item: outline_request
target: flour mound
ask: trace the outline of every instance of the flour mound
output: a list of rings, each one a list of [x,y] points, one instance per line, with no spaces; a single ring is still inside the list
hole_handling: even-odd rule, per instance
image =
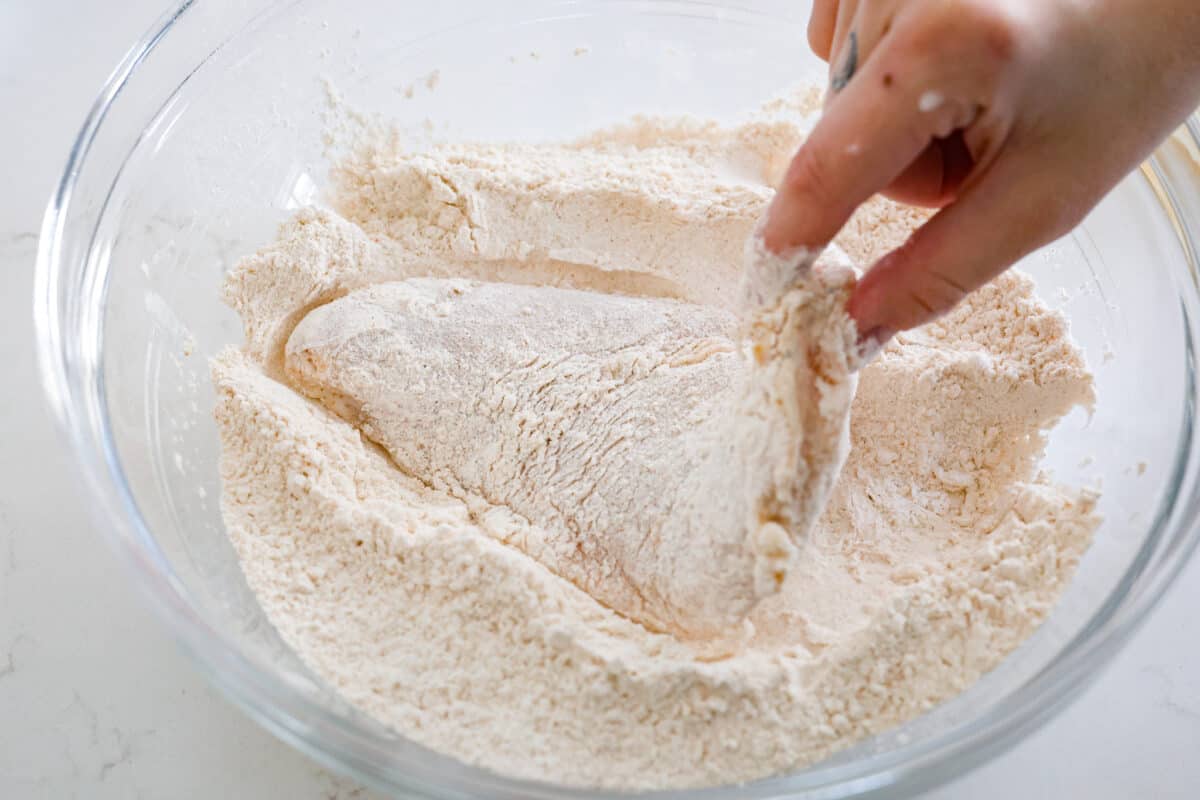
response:
[[[898,336],[861,374],[851,401],[839,326],[816,349],[838,359],[813,358],[792,334],[813,296],[834,300],[841,289],[808,294],[799,262],[763,260],[744,282],[743,246],[770,199],[772,183],[806,128],[795,106],[778,102],[735,126],[691,120],[642,120],[568,144],[452,144],[413,154],[390,144],[357,154],[336,167],[327,207],[300,210],[273,243],[244,259],[226,281],[225,298],[243,318],[246,343],[214,360],[225,522],[248,580],[274,626],[311,668],[363,711],[423,745],[506,775],[585,787],[674,789],[740,782],[791,771],[916,717],[986,674],[1035,630],[1063,592],[1098,524],[1093,492],[1054,483],[1037,470],[1048,432],[1072,407],[1092,402],[1092,380],[1062,318],[1039,301],[1029,278],[1006,273],[932,326]],[[748,606],[744,624],[715,639],[683,637],[682,599],[692,591],[657,553],[673,553],[703,514],[730,514],[699,541],[729,536],[729,577],[697,563],[703,581],[730,595],[702,598],[697,620]],[[923,213],[873,200],[837,241],[863,265],[902,242]],[[716,473],[678,444],[713,426],[714,441],[736,442],[717,498],[699,492]],[[838,462],[845,464],[829,486],[768,466]],[[849,439],[795,434],[819,429],[841,403],[850,403]],[[791,546],[786,575],[774,590],[772,560],[749,558],[746,541],[763,553]],[[743,419],[744,442],[720,428],[751,408],[780,410]],[[831,454],[776,448],[777,444],[831,442]],[[657,585],[664,595],[640,607],[634,590]],[[635,530],[660,538],[638,553]],[[696,510],[667,502],[698,497]],[[496,318],[477,328],[484,305]]]

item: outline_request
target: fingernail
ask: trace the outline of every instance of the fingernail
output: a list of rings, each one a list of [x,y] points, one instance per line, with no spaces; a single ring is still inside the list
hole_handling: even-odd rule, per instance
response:
[[[897,331],[885,326],[878,326],[861,335],[858,343],[857,362],[856,368],[861,369],[866,366],[878,356],[893,337]]]

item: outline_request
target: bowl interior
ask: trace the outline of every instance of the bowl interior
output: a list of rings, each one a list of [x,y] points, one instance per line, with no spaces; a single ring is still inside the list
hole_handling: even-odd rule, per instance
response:
[[[149,563],[169,576],[199,620],[293,693],[362,729],[363,736],[394,744],[389,757],[404,762],[413,752],[349,708],[304,666],[279,638],[246,586],[220,519],[219,451],[207,358],[242,338],[238,319],[218,300],[221,278],[237,259],[270,241],[277,225],[298,207],[318,201],[324,176],[351,112],[394,120],[415,148],[442,139],[556,139],[620,121],[633,113],[686,112],[727,119],[800,82],[822,80],[824,66],[808,55],[804,37],[807,3],[774,3],[760,14],[723,5],[683,2],[543,2],[445,4],[454,8],[406,8],[375,2],[232,3],[200,3],[179,17],[118,97],[106,123],[125,135],[91,157],[111,163],[115,177],[105,188],[78,199],[98,209],[88,255],[100,278],[86,301],[100,331],[98,365],[111,468],[123,479],[136,510]],[[1178,237],[1144,175],[1127,178],[1075,234],[1024,261],[1047,303],[1065,310],[1098,381],[1095,412],[1076,411],[1052,433],[1045,467],[1060,481],[1101,487],[1104,522],[1071,587],[1047,624],[1002,666],[957,700],[833,759],[843,765],[905,748],[982,717],[1056,660],[1106,605],[1120,600],[1123,582],[1178,488],[1180,444],[1191,440],[1186,400],[1191,392],[1187,318],[1179,299],[1188,265]]]

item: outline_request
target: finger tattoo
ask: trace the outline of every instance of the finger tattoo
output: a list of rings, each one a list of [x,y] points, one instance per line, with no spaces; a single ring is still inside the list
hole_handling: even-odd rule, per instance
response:
[[[840,68],[835,72],[831,79],[831,89],[836,92],[841,90],[847,85],[857,69],[858,63],[858,42],[856,32],[850,31],[848,38],[847,53]]]

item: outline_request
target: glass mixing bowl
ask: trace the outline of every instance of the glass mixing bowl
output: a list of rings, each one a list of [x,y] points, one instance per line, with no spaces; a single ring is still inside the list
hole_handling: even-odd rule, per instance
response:
[[[40,245],[35,304],[46,393],[73,449],[98,526],[130,565],[133,578],[201,669],[262,724],[320,760],[388,791],[424,797],[600,797],[598,793],[507,780],[421,748],[357,713],[299,661],[270,625],[244,582],[219,514],[218,443],[207,359],[240,338],[239,321],[218,299],[218,286],[235,259],[270,240],[279,221],[316,197],[327,167],[325,133],[337,131],[331,102],[396,119],[416,143],[434,138],[546,139],[578,134],[640,111],[729,116],[803,80],[822,80],[823,67],[805,53],[805,3],[611,2],[395,3],[366,0],[188,0],[159,20],[116,69],[87,118],[47,211]],[[1176,575],[1197,541],[1200,457],[1194,425],[1199,305],[1195,245],[1200,239],[1200,125],[1194,120],[1108,198],[1076,233],[1024,262],[1048,302],[1064,309],[1096,375],[1099,401],[1093,414],[1073,413],[1053,432],[1045,466],[1064,482],[1101,484],[1104,523],[1067,594],[1037,634],[970,691],[908,724],[795,774],[700,794],[715,797],[843,797],[915,791],[955,775],[1013,743],[1060,709],[1109,659]]]

